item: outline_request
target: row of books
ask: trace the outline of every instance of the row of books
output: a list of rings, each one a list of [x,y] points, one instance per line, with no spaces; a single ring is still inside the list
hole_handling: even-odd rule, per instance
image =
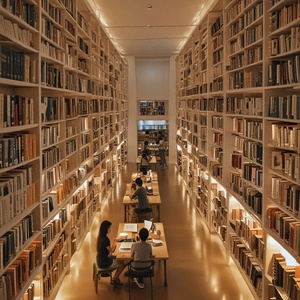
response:
[[[37,142],[35,134],[27,133],[23,133],[25,134],[9,135],[0,138],[0,168],[6,168],[17,165],[23,162],[37,157]]]
[[[244,243],[242,243],[240,237],[234,234],[230,234],[230,240],[231,250],[234,256],[240,265],[244,270],[256,291],[256,292],[259,298],[260,297],[262,293],[262,271],[260,266],[258,262],[254,259],[253,255],[250,250],[246,247]]]
[[[36,61],[29,55],[23,52],[13,50],[3,45],[0,45],[0,77],[15,80],[27,82],[31,82],[35,83],[36,79],[35,72],[36,65]]]
[[[269,64],[268,71],[268,85],[271,86],[280,85],[295,84],[300,83],[300,55],[296,55],[291,57],[287,59],[278,60],[274,60]]]
[[[66,223],[67,222],[67,218],[66,209],[62,209],[59,213],[59,217],[56,219],[54,219],[47,224],[43,229],[42,242],[43,246],[43,250],[46,250],[48,247],[58,234],[60,234],[62,229]],[[65,235],[64,231],[61,236]]]
[[[297,215],[299,214],[300,206],[300,186],[293,183],[281,177],[272,177],[271,185],[272,183],[271,197],[283,207],[287,208],[288,210]]]
[[[247,205],[255,212],[259,215],[257,216],[261,216],[262,212],[262,193],[260,192],[252,186],[250,185],[245,184],[244,186],[243,184],[243,191],[242,198]]]
[[[245,33],[245,46],[248,46],[252,44],[257,42],[258,41],[262,41],[263,35],[263,24],[258,24],[258,25],[252,28],[246,30]]]
[[[217,145],[221,147],[223,146],[223,134],[218,132],[213,132],[212,135],[212,142]]]
[[[257,163],[262,164],[263,154],[263,147],[262,143],[244,139],[243,144],[243,156]]]
[[[0,238],[0,270],[4,269],[19,253],[22,249],[28,240],[32,237],[34,233],[33,226],[33,213],[30,213],[18,223],[9,230],[3,235]]]
[[[272,32],[278,29],[279,28],[283,27],[297,19],[300,18],[300,3],[299,1],[295,1],[291,3],[289,3],[278,10],[272,12],[271,19],[271,30]]]
[[[78,150],[79,146],[78,148],[78,143],[77,139],[73,139],[71,140],[67,140],[66,143],[66,155],[68,156],[72,154],[73,153]]]
[[[288,150],[295,150],[299,149],[300,145],[300,127],[298,124],[286,123],[273,123],[271,129],[272,127],[272,138],[271,142],[272,146],[285,148]]]
[[[293,95],[277,96],[273,96],[269,98],[268,116],[271,117],[283,119],[300,120],[300,96],[295,94]]]
[[[254,164],[251,162],[244,162],[243,165],[243,178],[253,183],[258,187],[262,187],[263,181],[263,170],[261,166]]]
[[[41,119],[42,123],[44,123],[54,121],[58,121],[63,119],[64,106],[65,104],[66,112],[66,116],[68,116],[68,108],[72,109],[71,108],[71,105],[75,107],[73,109],[77,108],[75,104],[77,103],[75,98],[74,101],[70,101],[70,99],[61,97],[46,97],[46,96],[41,98]]]
[[[211,160],[209,168],[211,172],[214,177],[222,179],[223,173],[223,167],[220,163],[212,161]]]
[[[49,86],[49,87],[62,88],[64,87],[63,76],[63,71],[59,69],[53,65],[43,61],[41,61],[41,81],[42,85]]]
[[[62,16],[61,12],[62,12],[61,8],[55,7],[48,2],[50,1],[43,0],[41,3],[41,5],[44,11],[54,20],[58,23],[61,24],[61,16]]]
[[[220,130],[224,129],[223,128],[223,117],[221,116],[212,116],[212,128]]]
[[[248,49],[245,53],[245,63],[246,65],[250,65],[255,63],[262,62],[263,58],[263,48],[262,46],[258,46],[257,48],[252,49]]]
[[[251,218],[244,217],[240,216],[236,216],[235,222],[234,219],[230,221],[233,225],[235,232],[241,239],[249,249],[255,258],[257,258],[260,263],[264,262],[263,261],[264,246],[263,237],[263,231],[259,224],[256,222]]]
[[[300,222],[296,219],[290,216],[286,213],[281,210],[277,207],[269,207],[267,210],[268,223],[268,227],[284,242],[291,248],[292,248],[297,256],[300,256]]]
[[[244,127],[243,125],[244,131],[244,135],[245,137],[254,139],[262,141],[263,137],[263,124],[261,120],[245,119],[244,120]]]
[[[42,173],[41,181],[42,183],[42,193],[44,193],[46,192],[55,186],[61,179],[63,175],[63,168],[61,164],[59,164],[48,170]]]
[[[276,37],[272,38],[270,42],[271,54],[273,56],[295,50],[296,49],[300,47],[300,28],[298,27],[291,27],[291,31],[284,34],[282,34],[278,37]]]
[[[4,128],[8,127],[26,125],[34,123],[34,105],[33,98],[28,97],[24,96],[9,94],[0,94],[0,128]]]
[[[48,148],[42,152],[42,160],[41,158],[42,164],[42,170],[48,169],[50,167],[58,163],[62,160],[62,149],[59,147],[50,147],[52,148]]]
[[[263,99],[260,97],[240,97],[242,98],[236,97],[228,97],[226,100],[226,112],[230,114],[235,114],[250,115],[250,116],[254,115],[258,116],[262,116]]]
[[[59,279],[64,272],[66,272],[66,268],[69,262],[69,257],[67,253],[61,253],[61,254],[57,259],[53,265],[51,269],[49,269],[49,271],[46,276],[43,276],[43,297],[48,299],[51,295],[51,293],[55,287],[59,280]],[[59,246],[56,248],[59,249]]]
[[[281,287],[288,297],[289,299],[293,300],[297,300],[300,294],[300,287],[299,283],[300,279],[300,266],[287,265],[286,258],[280,253],[273,253],[273,255],[270,263],[271,265],[271,275],[273,278],[273,284],[278,287]]]
[[[61,138],[61,127],[59,123],[57,124],[55,124],[47,126],[43,126],[41,130],[42,142],[41,144],[43,148],[51,145],[53,145],[59,142]]]
[[[0,294],[1,300],[8,300],[15,299],[32,273],[41,261],[40,262],[41,254],[41,241],[34,241],[23,251],[13,263],[9,265],[5,272],[0,278]],[[34,291],[32,289],[33,285],[31,285],[24,296],[24,300],[26,299],[30,300],[33,299],[33,295]]]
[[[230,172],[230,188],[234,193],[238,195],[242,195],[242,193],[243,181],[240,173],[238,172]]]
[[[11,220],[13,218],[24,211],[24,210],[35,202],[35,183],[32,182],[32,166],[26,166],[24,167],[8,171],[6,174],[0,177],[0,227]]]
[[[41,19],[41,33],[51,40],[60,47],[64,47],[63,35],[61,29],[51,20],[46,19],[44,16]]]
[[[231,166],[236,169],[241,169],[242,167],[242,154],[238,152],[237,153],[236,151],[231,154]]]
[[[11,21],[11,20],[4,18],[1,14],[0,19],[0,33],[10,39],[15,39],[27,46],[31,47],[34,46],[32,42],[33,38],[32,32],[30,30],[21,28],[18,24]]]
[[[273,151],[272,154],[272,169],[277,170],[281,170],[288,176],[296,180],[300,178],[300,155],[296,153],[287,151]]]
[[[27,2],[23,0],[12,0],[14,1],[6,0],[2,0],[0,3],[2,7],[9,11],[12,14],[20,18],[34,28],[37,28],[37,8],[36,4],[32,4]]]

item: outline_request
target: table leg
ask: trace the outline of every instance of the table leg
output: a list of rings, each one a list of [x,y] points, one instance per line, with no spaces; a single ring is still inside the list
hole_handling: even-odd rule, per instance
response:
[[[167,287],[168,286],[167,281],[167,272],[166,267],[167,269],[166,263],[166,259],[164,259],[164,286]]]
[[[158,222],[160,222],[160,205],[157,205],[157,210],[158,218]]]
[[[124,205],[124,221],[126,224],[127,220],[127,205]]]

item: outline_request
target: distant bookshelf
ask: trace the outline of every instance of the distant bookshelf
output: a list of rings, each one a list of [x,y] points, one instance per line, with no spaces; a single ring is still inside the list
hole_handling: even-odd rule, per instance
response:
[[[139,103],[139,114],[142,115],[166,115],[167,109],[166,110],[167,102],[165,101],[146,101],[140,100]]]

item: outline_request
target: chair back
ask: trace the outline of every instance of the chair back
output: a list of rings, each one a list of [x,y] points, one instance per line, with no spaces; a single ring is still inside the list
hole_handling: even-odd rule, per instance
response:
[[[144,261],[131,260],[129,264],[129,276],[132,277],[153,277],[154,275],[154,260],[142,260]]]

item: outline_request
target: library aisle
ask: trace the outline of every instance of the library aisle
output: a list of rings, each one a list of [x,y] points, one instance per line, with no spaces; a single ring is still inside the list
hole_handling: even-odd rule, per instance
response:
[[[154,299],[173,300],[197,299],[206,300],[250,300],[254,298],[233,263],[227,264],[225,256],[225,250],[218,235],[211,235],[201,217],[190,200],[180,176],[174,166],[169,166],[168,170],[158,170],[159,187],[162,199],[161,212],[161,221],[164,225],[165,232],[170,259],[167,262],[167,270],[168,288],[163,285],[163,264],[156,262],[155,269],[155,276],[153,281]],[[117,234],[118,223],[123,222],[123,210],[122,199],[125,192],[126,183],[130,181],[130,176],[136,169],[136,164],[129,164],[118,178],[118,181],[110,196],[110,200],[102,204],[102,211],[98,213],[89,233],[83,243],[80,249],[72,258],[71,271],[66,275],[55,300],[87,300],[100,299],[119,300],[128,299],[128,289],[127,278],[122,275],[121,279],[124,284],[114,290],[110,284],[108,278],[100,278],[98,295],[96,295],[92,277],[92,266],[96,256],[96,239],[101,221],[108,218],[112,223],[112,231],[109,236],[112,240]],[[132,299],[150,299],[150,281],[145,278],[145,288],[141,289],[132,282]]]

